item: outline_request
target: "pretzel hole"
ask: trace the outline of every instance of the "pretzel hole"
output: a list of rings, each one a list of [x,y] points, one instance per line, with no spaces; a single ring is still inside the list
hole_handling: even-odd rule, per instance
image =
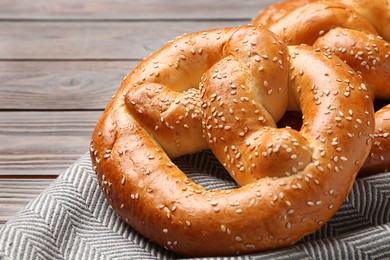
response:
[[[239,186],[229,174],[227,171],[210,150],[206,150],[198,153],[185,155],[172,160],[175,165],[182,171],[192,180],[197,184],[201,186],[206,190],[222,190],[235,189],[239,187]]]
[[[303,121],[302,118],[302,113],[297,111],[286,111],[286,112],[283,116],[277,123],[277,127],[280,128],[290,128],[298,131],[302,126]]]
[[[390,99],[375,99],[374,104],[374,108],[375,112],[379,110],[390,103]]]

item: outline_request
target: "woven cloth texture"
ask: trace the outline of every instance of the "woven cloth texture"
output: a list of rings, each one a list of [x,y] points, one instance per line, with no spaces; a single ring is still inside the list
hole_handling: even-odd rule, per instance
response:
[[[77,161],[65,172],[58,177],[52,184],[0,230],[0,259],[143,259],[182,259],[183,257],[174,254],[149,241],[118,218],[113,210],[107,202],[100,189],[88,155],[86,154]],[[351,192],[342,207],[332,219],[318,231],[305,237],[293,246],[278,250],[233,257],[217,257],[204,259],[362,259],[390,259],[390,172],[357,179]],[[215,189],[234,188],[235,184],[210,151],[184,156],[174,161],[187,175],[207,189]]]

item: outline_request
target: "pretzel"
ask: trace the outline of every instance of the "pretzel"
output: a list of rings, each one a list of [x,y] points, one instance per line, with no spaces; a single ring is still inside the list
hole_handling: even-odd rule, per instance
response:
[[[368,20],[368,21],[385,40],[390,41],[390,29],[389,25],[390,21],[390,2],[387,0],[326,0],[323,1],[319,0],[286,0],[271,5],[260,12],[258,16],[253,19],[253,24],[260,24],[264,26],[269,27],[282,20],[293,11],[308,4],[315,2],[328,2],[328,6],[324,9],[329,9],[329,4],[333,5],[331,9],[339,5],[339,12],[343,12],[342,9],[349,8],[356,12],[361,16]],[[348,13],[350,11],[345,9],[344,14]],[[350,20],[354,20],[353,16],[349,16]],[[361,17],[357,16],[357,17],[360,21]],[[326,23],[330,23],[329,19]],[[341,21],[344,23],[349,21]],[[333,15],[328,13],[331,17]]]
[[[374,130],[374,113],[370,93],[360,78],[336,57],[329,59],[311,47],[287,47],[277,36],[257,26],[244,26],[231,28],[217,29],[184,35],[173,40],[141,62],[126,78],[97,123],[90,146],[92,162],[104,194],[118,215],[137,231],[161,246],[178,254],[188,256],[206,256],[243,254],[292,245],[305,235],[318,229],[328,221],[342,205],[372,144],[370,136]],[[171,161],[172,157],[209,148],[213,151],[221,163],[242,187],[226,190],[206,190],[189,178]],[[305,118],[300,132],[287,128],[281,129],[274,127],[287,109],[301,110]],[[346,120],[348,114],[353,120]]]
[[[315,0],[288,0],[270,6],[263,11],[253,20],[253,24],[261,24],[281,36],[283,40],[292,45],[304,43],[319,48],[325,49],[327,53],[334,54],[350,65],[352,69],[362,76],[366,83],[374,93],[376,99],[390,99],[390,44],[386,39],[390,40],[390,2],[383,0],[370,1],[362,0],[323,1]],[[376,124],[383,126],[378,128],[373,137],[375,144],[366,163],[362,168],[361,175],[365,175],[390,171],[390,150],[384,147],[390,147],[390,128],[388,123],[383,121],[390,121],[390,103],[377,115]]]

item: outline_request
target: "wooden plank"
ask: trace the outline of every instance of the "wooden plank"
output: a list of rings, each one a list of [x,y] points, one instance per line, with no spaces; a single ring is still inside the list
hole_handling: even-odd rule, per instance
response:
[[[10,219],[19,212],[24,209],[29,202],[35,198],[47,187],[48,187],[53,180],[51,179],[0,179],[0,229]]]
[[[112,0],[111,1],[97,0],[86,0],[82,1],[74,0],[60,0],[56,1],[34,0],[20,0],[16,1],[12,0],[2,0],[0,11],[0,19],[103,19],[173,19],[248,19],[256,15],[263,8],[277,0],[247,0],[243,1],[229,0],[196,0],[188,1],[166,0],[154,1],[156,0],[136,1]]]
[[[47,62],[35,61],[0,62],[0,109],[15,110],[71,110],[80,109],[84,110],[93,109],[103,109],[108,103],[112,96],[118,88],[124,76],[135,67],[138,61],[108,61],[104,62],[94,61],[73,61],[63,62],[51,61]]]
[[[154,51],[158,49],[168,41],[184,33],[194,32],[217,27],[228,27],[246,23],[249,21],[207,21],[193,22],[171,21],[163,22],[159,21],[127,22],[20,22],[3,22],[0,22],[0,59],[7,60],[51,59],[64,60],[74,59],[78,60],[85,59],[105,59],[136,60],[144,58]]]
[[[0,112],[0,175],[14,176],[15,175],[57,175],[63,172],[81,156],[87,152],[91,136],[97,120],[102,111],[86,112],[74,111],[76,112]]]

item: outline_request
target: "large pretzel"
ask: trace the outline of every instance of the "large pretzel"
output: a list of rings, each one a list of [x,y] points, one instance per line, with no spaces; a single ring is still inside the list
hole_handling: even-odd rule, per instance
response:
[[[264,10],[253,20],[253,24],[262,24],[272,31],[280,35],[288,45],[307,44],[324,49],[328,52],[336,55],[352,67],[354,71],[361,75],[367,84],[374,92],[377,99],[390,99],[390,42],[390,0],[333,0],[329,1],[311,0],[288,0],[269,6]],[[390,171],[390,103],[376,113],[376,130],[373,136],[374,142],[370,155],[360,171],[362,175]]]
[[[234,27],[184,35],[172,41],[140,63],[126,78],[98,122],[91,143],[91,157],[104,194],[120,217],[143,235],[167,249],[186,256],[230,255],[247,253],[291,245],[305,235],[318,229],[328,221],[342,205],[353,183],[357,173],[369,152],[374,125],[374,113],[370,93],[356,73],[335,56],[331,59],[309,47],[286,47],[277,36],[257,26]],[[190,180],[169,158],[199,151],[208,147],[211,149],[241,187],[229,190],[207,190]],[[305,118],[300,132],[288,128],[282,129],[275,128],[275,123],[288,108],[301,110]]]

